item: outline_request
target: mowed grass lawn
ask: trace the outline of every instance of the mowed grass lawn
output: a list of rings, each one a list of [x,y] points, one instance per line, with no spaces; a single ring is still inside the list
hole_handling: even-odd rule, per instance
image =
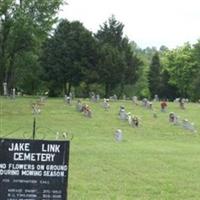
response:
[[[42,108],[42,113],[36,117],[37,123],[37,127],[43,128],[43,133],[46,133],[45,139],[56,139],[56,131],[62,132],[66,131],[70,133],[74,136],[71,142],[70,155],[68,196],[70,200],[159,200],[196,200],[200,199],[200,137],[199,133],[200,129],[200,105],[192,103],[186,104],[186,110],[181,110],[177,103],[168,103],[168,108],[166,113],[160,113],[160,103],[153,103],[154,110],[159,117],[153,119],[153,112],[142,107],[133,105],[131,101],[124,101],[110,102],[111,108],[107,113],[102,107],[102,103],[92,103],[87,100],[82,100],[83,103],[88,103],[92,109],[94,115],[91,119],[84,117],[83,114],[76,112],[75,105],[77,101],[73,101],[71,106],[65,104],[62,98],[52,99],[50,97]],[[32,134],[33,118],[31,107],[31,103],[38,99],[31,97],[17,98],[15,101],[0,97],[0,137],[21,138]],[[182,119],[186,118],[195,123],[197,129],[197,133],[190,132],[180,127],[169,124],[168,117],[170,111],[176,112]],[[140,117],[141,126],[137,128],[130,127],[127,122],[120,121],[117,114],[119,110],[120,105],[124,105],[126,110]],[[123,131],[123,142],[116,142],[114,138],[114,131],[119,128]],[[38,131],[37,136],[39,139],[45,136]]]

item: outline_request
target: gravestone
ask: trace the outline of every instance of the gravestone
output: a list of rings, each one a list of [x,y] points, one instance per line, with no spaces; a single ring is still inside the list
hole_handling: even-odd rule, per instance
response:
[[[4,82],[3,85],[3,95],[6,96],[8,95],[7,90],[7,82]]]
[[[185,109],[185,99],[184,98],[180,98],[179,100],[179,104],[181,109]]]
[[[120,106],[119,114],[119,118],[123,121],[127,120],[127,112],[126,114],[125,107],[124,106]]]
[[[132,98],[132,102],[136,105],[138,105],[138,100],[137,96],[133,96]]]
[[[77,100],[76,106],[76,110],[79,112],[82,112],[83,110],[83,106],[80,100]]]
[[[121,142],[123,138],[123,137],[121,129],[117,129],[115,133],[115,137],[116,141]]]
[[[153,110],[153,103],[151,101],[147,101],[146,106],[147,109]]]
[[[157,102],[159,101],[159,98],[157,94],[155,94],[154,97],[154,101]]]
[[[90,107],[86,104],[87,105],[83,105],[83,108],[82,108],[84,116],[90,118],[92,117],[92,111]]]
[[[189,121],[188,119],[184,119],[183,118],[182,123],[183,128],[192,132],[195,132],[196,134],[197,130],[195,128],[194,123]]]
[[[143,98],[142,102],[142,106],[145,107],[147,107],[147,102],[148,102],[147,98]]]
[[[64,99],[65,103],[70,105],[71,103],[71,97],[67,95],[64,95]]]
[[[109,107],[110,109],[109,99],[105,99],[104,97],[104,101],[102,105],[105,111],[108,111]]]
[[[15,99],[16,95],[16,89],[14,88],[12,88],[12,99]]]
[[[114,101],[117,101],[118,98],[116,94],[114,94],[113,97]]]
[[[96,94],[96,101],[98,102],[100,99],[100,95],[98,94]]]

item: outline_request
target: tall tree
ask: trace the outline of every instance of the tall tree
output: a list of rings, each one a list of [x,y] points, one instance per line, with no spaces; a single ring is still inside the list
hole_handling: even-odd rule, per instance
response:
[[[163,98],[173,100],[179,95],[178,90],[176,86],[172,84],[170,84],[170,74],[168,70],[164,68],[163,68],[161,73],[161,77],[160,92],[159,94],[161,98]]]
[[[105,88],[105,96],[108,98],[113,88],[119,84],[121,80],[122,73],[122,66],[124,65],[123,60],[118,49],[108,44],[105,44],[101,46],[99,54],[100,56],[98,64],[98,68],[99,80],[101,84],[104,84]]]
[[[199,80],[200,74],[200,41],[199,39],[195,45],[194,43],[194,48],[192,50],[193,63],[197,63],[195,65],[196,67],[191,71],[193,71],[192,75],[193,73],[192,79],[192,83],[190,95],[193,100],[199,100],[200,98],[200,89],[199,91],[200,85],[200,78]]]
[[[198,65],[194,58],[192,49],[191,44],[187,43],[182,46],[170,51],[166,54],[166,60],[164,68],[167,70],[170,76],[169,83],[177,88],[180,96],[186,97],[190,96],[190,92],[192,88],[192,84],[195,76],[197,72]]]
[[[95,69],[96,53],[96,43],[93,37],[91,32],[89,31],[78,21],[70,22],[66,20],[62,20],[59,24],[54,34],[46,43],[43,48],[43,53],[41,59],[45,77],[44,77],[49,83],[50,96],[55,96],[64,91],[65,94],[70,94],[71,86],[75,86],[79,84],[82,80],[90,82],[93,78],[94,80],[96,75]]]
[[[123,31],[124,25],[116,20],[114,16],[111,16],[108,21],[103,24],[103,26],[100,26],[100,30],[97,32],[96,37],[98,41],[100,50],[100,58],[98,66],[98,72],[100,75],[100,82],[105,85],[105,96],[109,96],[111,92],[116,86],[120,86],[121,89],[119,94],[123,94],[124,85],[131,82],[135,82],[137,77],[137,70],[140,63],[139,59],[133,55],[132,49],[127,38],[123,37]]]
[[[138,70],[138,79],[134,85],[133,88],[133,95],[135,95],[141,98],[148,97],[149,99],[150,95],[148,78],[148,74],[149,68],[151,61],[152,57],[151,55],[155,53],[154,50],[156,49],[152,48],[154,49],[147,48],[143,50],[144,49],[139,48],[135,42],[131,42],[131,47],[133,51],[134,55],[136,55],[142,62]]]
[[[28,55],[33,54],[32,57],[37,57],[40,52],[40,48],[42,43],[47,36],[53,25],[57,20],[56,14],[60,6],[65,0],[56,0],[52,1],[46,0],[28,0],[30,1],[22,0],[19,1],[15,0],[6,0],[1,2],[0,11],[0,28],[0,61],[1,59],[0,68],[1,75],[0,80],[0,86],[5,80],[8,84],[9,88],[18,86],[17,85],[16,73],[19,72],[22,66],[28,66],[30,62],[24,63],[19,63],[20,59],[22,61],[29,59],[21,59],[27,56],[28,51]],[[20,75],[27,76],[21,73],[28,70],[21,69]],[[32,67],[38,66],[36,62]],[[34,61],[38,61],[35,58]],[[18,65],[15,64],[18,63]]]
[[[123,95],[125,85],[128,84],[132,85],[135,84],[138,79],[139,75],[139,68],[141,68],[143,64],[142,60],[133,52],[132,47],[127,38],[124,38],[122,42],[122,48],[121,52],[123,56],[124,62],[124,67],[123,75],[121,76],[120,87],[120,95]]]
[[[160,93],[161,74],[161,67],[159,53],[157,52],[153,55],[149,70],[149,77],[148,75],[149,83],[149,88],[151,95],[152,98],[155,94],[159,95]]]
[[[120,22],[116,20],[114,15],[112,15],[107,21],[103,23],[103,26],[100,26],[100,31],[99,29],[96,35],[97,38],[100,43],[103,44],[107,43],[116,48],[122,48],[123,32],[124,25]]]

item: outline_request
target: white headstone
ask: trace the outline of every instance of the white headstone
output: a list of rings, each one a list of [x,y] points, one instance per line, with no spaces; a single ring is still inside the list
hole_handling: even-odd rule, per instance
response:
[[[115,133],[115,137],[116,141],[120,142],[120,140],[121,142],[123,137],[121,129],[117,129]]]
[[[7,96],[8,95],[7,90],[7,82],[4,82],[3,85],[3,92],[4,96]]]
[[[16,95],[16,89],[14,87],[12,90],[12,98],[15,99]]]

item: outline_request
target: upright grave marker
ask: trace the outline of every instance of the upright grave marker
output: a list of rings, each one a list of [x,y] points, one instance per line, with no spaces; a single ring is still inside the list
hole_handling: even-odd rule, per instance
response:
[[[14,88],[12,88],[12,98],[15,99],[16,95],[16,89]]]
[[[2,139],[0,139],[0,153],[1,151],[0,160],[0,199],[3,200],[67,200],[68,174],[69,152],[69,141],[54,141],[32,140],[3,139]]]
[[[3,95],[6,96],[8,95],[7,90],[7,82],[3,82]]]

